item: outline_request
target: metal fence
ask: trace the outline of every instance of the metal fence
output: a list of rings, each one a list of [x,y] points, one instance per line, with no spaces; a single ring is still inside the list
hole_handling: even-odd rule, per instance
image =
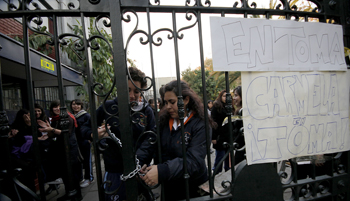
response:
[[[62,106],[65,102],[61,70],[61,52],[60,45],[66,45],[62,39],[77,38],[76,51],[84,56],[87,79],[93,136],[93,142],[96,171],[96,178],[98,185],[99,199],[104,200],[103,169],[100,160],[103,149],[99,143],[97,122],[101,121],[96,116],[96,96],[106,99],[113,99],[110,94],[114,88],[118,88],[118,114],[110,114],[110,118],[118,118],[119,124],[117,125],[122,132],[121,137],[124,175],[131,176],[125,181],[127,200],[138,200],[138,186],[141,182],[135,174],[130,174],[138,170],[136,161],[132,125],[141,120],[134,121],[128,95],[128,84],[127,79],[129,75],[127,65],[128,49],[131,41],[139,41],[139,46],[146,46],[149,50],[149,64],[152,74],[148,80],[154,92],[159,90],[155,82],[156,73],[155,64],[156,55],[154,49],[160,46],[167,40],[171,42],[173,46],[171,62],[176,69],[176,76],[177,80],[181,79],[180,67],[182,58],[179,43],[186,36],[187,30],[195,30],[198,45],[197,49],[202,75],[202,85],[205,89],[203,26],[202,16],[212,14],[224,17],[234,15],[244,18],[255,17],[269,18],[282,17],[287,20],[304,21],[319,21],[309,23],[334,23],[343,25],[345,47],[350,47],[350,2],[345,0],[341,1],[330,0],[316,1],[305,1],[314,5],[312,11],[303,11],[286,0],[277,1],[274,8],[259,8],[259,1],[254,2],[245,0],[231,2],[229,6],[215,6],[215,1],[206,0],[200,1],[181,1],[181,5],[170,5],[160,0],[92,0],[68,1],[58,6],[52,5],[54,1],[37,0],[39,1],[24,0],[20,1],[4,1],[8,7],[0,13],[0,18],[22,18],[23,41],[28,97],[31,113],[34,150],[36,154],[34,158],[41,192],[39,197],[32,192],[31,196],[37,200],[46,200],[44,189],[44,174],[41,168],[41,158],[39,153],[37,127],[34,121],[34,99],[29,48],[28,30],[38,33],[32,26],[41,23],[43,19],[52,20],[53,33],[40,33],[49,36],[48,44],[54,47],[57,68],[58,96]],[[294,200],[350,200],[349,180],[350,160],[349,152],[328,155],[329,161],[321,175],[316,172],[314,162],[310,166],[311,172],[309,177],[298,180],[298,173],[306,170],[299,170],[295,160],[283,161],[279,163],[248,166],[243,162],[234,169],[234,146],[231,138],[229,149],[225,157],[231,157],[233,162],[230,176],[225,178],[215,176],[209,171],[208,191],[201,198],[192,198],[191,200],[250,200],[258,197],[262,200]],[[11,164],[11,154],[7,137],[9,129],[5,109],[8,97],[1,86],[0,106],[1,116],[1,189],[0,193],[7,194],[3,190],[5,184],[10,184],[18,189],[22,188],[28,192],[32,191],[16,181],[17,172]],[[99,51],[95,44],[96,38],[109,45],[113,58],[114,73],[111,77],[114,81],[113,86],[108,89],[104,89],[106,93],[97,93],[101,86],[94,81],[91,51]],[[69,33],[65,33],[63,28],[57,24],[66,17],[72,17],[80,20],[83,30],[83,37]],[[94,17],[95,29],[109,29],[113,39],[111,44],[101,35],[88,35],[89,17]],[[152,24],[161,19],[150,17],[156,13],[166,13],[170,15],[170,20],[166,26],[152,30]],[[209,157],[211,145],[209,119],[206,114],[205,123],[207,143],[206,152]],[[65,137],[65,144],[68,145],[68,124],[62,124],[62,133]],[[177,28],[179,15],[190,23],[186,26]],[[183,106],[181,92],[179,96],[179,113],[183,123]],[[128,33],[122,32],[126,23],[134,23],[134,28]],[[157,129],[153,132],[159,141],[159,130],[158,115],[156,115]],[[228,72],[225,72],[226,90],[230,92]],[[61,107],[61,116],[68,119],[66,107]],[[226,108],[230,109],[232,98],[228,92]],[[223,179],[221,186],[224,190],[219,190],[215,184],[218,179]],[[185,169],[184,176],[184,184],[188,186],[189,176]],[[207,157],[208,171],[212,168],[211,158]],[[207,103],[206,92],[204,88],[202,102]],[[144,28],[140,28],[141,17],[146,22]],[[74,194],[75,190],[73,184],[69,184],[69,190]],[[118,143],[117,139],[110,133],[113,143]],[[72,174],[71,166],[67,164],[68,173]],[[190,193],[186,191],[186,200],[190,200]],[[230,123],[231,113],[227,113]],[[65,153],[70,153],[67,147]],[[183,152],[184,159],[187,153]],[[144,91],[149,89],[138,89]],[[150,193],[151,188],[147,187]],[[205,112],[207,107],[205,103]]]

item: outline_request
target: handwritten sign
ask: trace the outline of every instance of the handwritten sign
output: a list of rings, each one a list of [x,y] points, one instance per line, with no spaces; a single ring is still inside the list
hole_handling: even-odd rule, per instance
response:
[[[250,19],[242,18],[216,17],[210,17],[213,63],[213,67],[214,71],[316,71],[346,71],[346,66],[344,52],[342,27],[338,25],[310,22],[298,22],[287,20]]]
[[[336,72],[242,72],[242,87],[243,113],[245,137],[248,164],[273,162],[301,156],[340,152],[350,150],[349,121],[349,114],[350,72]]]

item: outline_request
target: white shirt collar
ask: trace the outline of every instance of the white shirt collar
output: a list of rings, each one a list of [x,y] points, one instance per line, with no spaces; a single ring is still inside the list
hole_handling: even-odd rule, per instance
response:
[[[179,120],[179,124],[176,119],[174,119],[173,126],[174,130],[176,130],[181,126],[181,122]],[[192,111],[189,111],[187,115],[186,117],[185,115],[184,122],[186,122],[186,121],[190,115],[191,115]]]

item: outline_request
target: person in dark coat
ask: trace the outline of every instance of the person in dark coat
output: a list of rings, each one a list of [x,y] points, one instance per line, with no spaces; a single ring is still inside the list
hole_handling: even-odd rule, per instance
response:
[[[141,172],[146,174],[142,178],[148,186],[152,186],[160,184],[164,187],[164,200],[177,200],[186,198],[185,181],[184,177],[183,160],[181,126],[178,111],[178,88],[176,80],[167,84],[163,87],[162,98],[164,102],[164,106],[160,112],[160,137],[162,162],[148,167],[144,165]],[[189,188],[190,197],[198,197],[198,186],[208,180],[207,167],[205,161],[206,153],[206,137],[204,115],[204,109],[203,104],[198,96],[189,86],[185,81],[181,81],[181,86],[185,112],[184,127],[187,162],[187,169],[189,176]],[[210,124],[215,126],[215,124],[210,118]],[[147,154],[153,155],[151,152]]]
[[[64,137],[65,136],[61,135],[62,130],[61,125],[62,118],[60,115],[60,100],[56,100],[51,102],[50,107],[51,119],[52,117],[51,123],[38,120],[39,125],[43,128],[39,128],[39,132],[47,132],[50,138],[56,137],[56,142],[50,146],[50,157],[55,159],[55,161],[52,165],[51,170],[56,171],[62,179],[65,186],[66,194],[56,200],[61,200],[82,199],[82,197],[79,182],[80,176],[81,158],[75,133],[75,130],[78,126],[75,116],[68,112],[68,118],[69,152],[69,157],[67,160],[64,142]],[[69,178],[67,167],[67,161],[70,160],[71,167],[73,174],[73,178]],[[69,179],[73,179],[73,186],[69,186]],[[76,189],[76,195],[71,194],[72,189]]]
[[[82,125],[90,119],[90,114],[85,111],[84,108],[84,104],[80,99],[76,99],[72,101],[71,102],[70,107],[77,121],[78,125],[76,129],[76,135],[79,147],[81,153],[83,158],[83,162],[81,168],[81,178],[80,187],[84,188],[88,186],[92,183],[94,179],[93,175],[92,166],[91,142],[83,137],[80,130]],[[83,173],[83,169],[85,170],[84,175]]]
[[[105,191],[114,191],[120,187],[120,189],[114,194],[105,194],[105,200],[111,201],[118,200],[126,200],[126,194],[125,183],[120,178],[124,171],[122,154],[119,146],[108,137],[108,133],[106,132],[106,128],[110,129],[111,133],[114,133],[117,138],[121,140],[121,132],[119,129],[119,118],[110,118],[112,114],[118,114],[118,97],[113,100],[108,100],[96,110],[97,120],[99,138],[101,139],[100,143],[104,144],[108,144],[108,148],[102,152],[103,154],[105,170],[104,181],[110,181],[111,185],[104,185]],[[132,128],[135,146],[136,148],[141,150],[148,149],[151,145],[147,140],[143,142],[141,139],[137,145],[136,142],[140,135],[147,131],[154,130],[155,122],[153,110],[144,99],[140,102],[141,96],[141,91],[138,89],[146,88],[147,84],[145,73],[134,67],[129,67],[130,76],[128,82],[130,103],[132,110],[132,115],[133,119],[140,119],[140,121],[132,124]],[[93,140],[92,138],[91,119],[82,126],[81,131],[85,139]],[[147,161],[138,157],[138,159],[144,163],[149,163],[150,159]],[[130,81],[132,80],[135,84],[135,85]]]
[[[219,161],[223,159],[224,155],[226,154],[226,150],[223,144],[223,143],[228,141],[223,137],[223,135],[228,132],[223,128],[222,124],[224,119],[227,117],[227,109],[225,108],[226,98],[226,90],[222,90],[214,102],[212,109],[211,114],[212,119],[218,124],[217,128],[213,128],[212,130],[213,134],[212,138],[213,148],[215,149],[215,153],[216,153],[214,165],[212,169],[214,172],[217,167],[218,170],[214,173],[219,174],[222,170],[222,164],[219,164]],[[229,161],[229,157],[225,157],[224,166],[226,172],[230,169]]]

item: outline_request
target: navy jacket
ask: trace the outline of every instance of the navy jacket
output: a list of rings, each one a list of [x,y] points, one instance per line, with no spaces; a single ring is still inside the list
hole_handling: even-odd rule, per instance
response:
[[[162,125],[161,136],[161,143],[162,163],[158,165],[158,175],[159,183],[167,184],[173,186],[181,186],[185,185],[183,175],[184,172],[183,167],[183,159],[182,146],[181,129],[179,126],[177,130],[173,129],[171,120],[168,125]],[[198,116],[194,115],[184,124],[184,131],[186,139],[186,151],[188,172],[190,176],[190,185],[194,185],[197,186],[203,183],[208,179],[207,172],[207,167],[205,161],[206,153],[206,142],[205,125],[204,120],[200,119]]]
[[[88,113],[86,113],[82,115],[77,118],[76,116],[76,118],[78,126],[76,129],[76,136],[78,143],[80,143],[85,140],[86,140],[83,136],[81,132],[81,128],[84,123],[90,120],[90,114]]]
[[[106,172],[123,173],[123,163],[122,156],[119,145],[118,145],[110,139],[103,139],[101,143],[108,143],[108,148],[103,152],[105,167]],[[138,123],[132,123],[132,128],[133,132],[134,144],[138,138],[143,132],[153,130],[155,126],[155,122],[152,108],[147,104],[145,108],[140,111],[143,114],[138,113],[131,117],[138,118],[144,119],[142,114],[145,115],[146,121],[142,121]],[[111,118],[105,123],[111,126],[110,130],[121,140],[121,132],[119,129],[119,118]],[[105,106],[107,112],[111,114],[118,114],[118,102],[117,97],[113,100],[106,101]],[[81,127],[81,132],[84,138],[92,141],[91,135],[92,131],[91,126],[91,118]],[[97,125],[100,126],[104,120],[108,119],[110,116],[103,109],[102,105],[96,110],[97,120]],[[144,141],[140,140],[137,146],[136,144],[136,149],[147,150],[151,147],[150,143],[146,140]],[[141,163],[149,163],[150,157],[143,154],[144,158],[140,159]],[[118,126],[112,126],[116,124]]]

